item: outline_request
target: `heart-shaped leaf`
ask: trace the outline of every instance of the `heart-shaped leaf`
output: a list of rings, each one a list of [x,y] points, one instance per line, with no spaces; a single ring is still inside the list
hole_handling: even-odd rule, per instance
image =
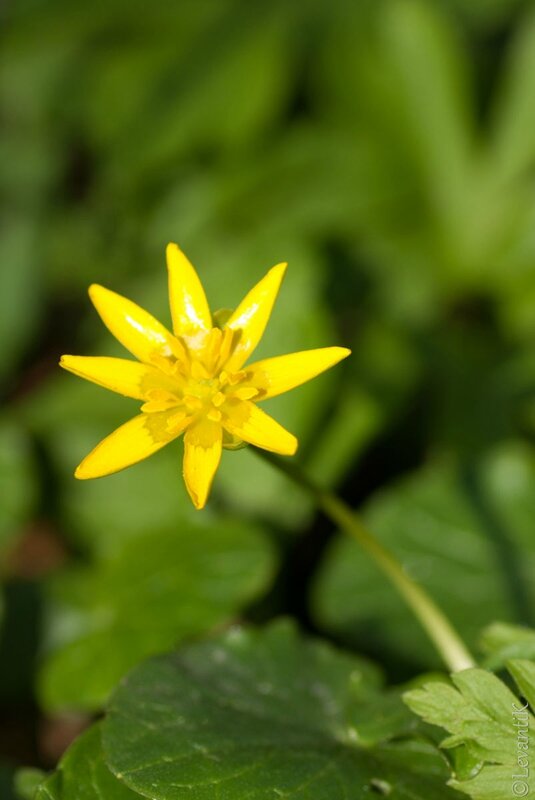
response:
[[[394,800],[453,800],[456,795],[445,785],[447,769],[434,745],[417,737],[414,721],[385,702],[385,715],[381,721],[381,694],[377,672],[364,661],[337,651],[327,644],[299,637],[292,625],[278,623],[263,631],[237,629],[212,642],[205,642],[149,661],[136,668],[120,686],[113,697],[103,731],[103,746],[107,763],[118,778],[139,794],[158,800],[211,800],[215,797],[237,800],[269,800],[273,798],[298,798],[302,800],[366,800],[378,793]]]
[[[138,796],[115,778],[106,765],[102,755],[100,725],[95,725],[76,740],[63,757],[56,771],[42,782],[35,794],[35,800],[133,800]]]

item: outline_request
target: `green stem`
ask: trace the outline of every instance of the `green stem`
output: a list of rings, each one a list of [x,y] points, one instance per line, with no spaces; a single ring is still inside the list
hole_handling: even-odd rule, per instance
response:
[[[334,494],[318,486],[305,475],[296,463],[255,448],[255,452],[313,495],[316,504],[334,524],[342,529],[356,540],[371,557],[386,576],[397,589],[420,623],[450,671],[455,672],[475,666],[475,662],[460,637],[444,614],[437,606],[425,590],[411,579],[393,554],[383,546],[367,528],[359,516]]]

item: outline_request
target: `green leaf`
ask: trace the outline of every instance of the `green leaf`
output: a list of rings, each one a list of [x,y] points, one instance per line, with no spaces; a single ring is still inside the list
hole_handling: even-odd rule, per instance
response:
[[[513,659],[508,662],[507,667],[514,679],[523,697],[526,698],[532,709],[535,709],[535,662],[525,659]]]
[[[496,124],[489,136],[476,131],[477,108],[466,39],[443,3],[428,3],[417,0],[394,0],[383,4],[356,3],[331,16],[338,24],[327,26],[323,42],[322,69],[316,72],[332,118],[354,129],[362,154],[361,178],[352,184],[353,229],[359,232],[359,246],[373,267],[372,278],[381,296],[381,310],[393,313],[411,325],[434,318],[446,299],[459,299],[472,294],[492,294],[512,325],[528,337],[533,327],[533,312],[528,303],[533,291],[533,208],[529,158],[533,151],[531,87],[533,82],[532,16],[520,17],[511,68],[501,94]],[[354,173],[359,156],[357,152],[350,161]],[[350,204],[345,202],[339,220]]]
[[[303,639],[288,623],[277,623],[263,631],[237,629],[224,636],[145,663],[131,673],[114,694],[103,729],[103,743],[106,760],[113,772],[132,789],[155,800],[203,800],[217,796],[239,800],[266,800],[275,796],[310,800],[365,800],[376,793],[396,800],[452,800],[455,796],[445,785],[446,768],[433,745],[407,734],[407,717],[393,714],[388,724],[381,724],[379,708],[381,696],[377,672],[363,661],[344,654],[319,641]]]
[[[532,11],[524,16],[514,35],[508,58],[507,68],[498,94],[495,113],[492,158],[496,169],[500,171],[500,175],[510,180],[522,176],[529,180],[529,174],[535,155],[535,113],[532,100],[535,89],[535,17]]]
[[[46,775],[42,770],[34,768],[22,768],[17,771],[14,781],[15,785],[15,790],[20,800],[34,800],[37,788],[42,784],[46,777]]]
[[[266,589],[273,575],[274,559],[269,543],[258,528],[230,520],[209,523],[206,527],[187,525],[138,537],[128,542],[116,554],[95,567],[68,571],[51,586],[50,654],[44,664],[39,681],[41,702],[49,710],[69,708],[98,709],[124,673],[142,658],[166,650],[185,638],[197,636],[229,621],[245,606]]]
[[[200,148],[223,150],[243,149],[259,138],[281,115],[292,87],[296,47],[291,46],[292,19],[279,4],[262,8],[244,9],[227,0],[221,2],[177,7],[169,6],[148,12],[139,31],[144,36],[125,36],[113,51],[96,51],[79,79],[85,93],[81,110],[86,131],[97,143],[113,179],[114,190],[123,189],[127,203],[135,193],[141,178],[151,177]],[[122,17],[106,33],[122,30]],[[232,113],[228,113],[227,96],[233,97]],[[127,91],[133,81],[139,89],[135,94]],[[129,25],[135,30],[138,21],[131,19]]]
[[[485,33],[493,33],[498,26],[506,24],[523,4],[523,0],[447,0],[446,5],[452,7],[469,20],[476,28],[480,28]]]
[[[535,631],[526,627],[501,623],[493,623],[484,630],[480,640],[481,648],[487,655],[484,666],[494,671],[503,668],[510,659],[535,659]]]
[[[453,284],[466,283],[480,266],[481,247],[479,233],[479,205],[473,202],[474,194],[479,194],[479,167],[474,157],[474,111],[471,99],[471,76],[466,52],[452,19],[435,4],[411,0],[396,0],[379,4],[359,4],[370,12],[340,13],[338,27],[326,37],[325,78],[333,114],[351,123],[359,140],[365,142],[368,151],[364,179],[352,188],[356,197],[363,196],[359,205],[356,201],[356,225],[362,232],[365,252],[372,256],[375,280],[379,272],[383,308],[391,306],[397,316],[431,319],[441,294],[449,294]],[[364,195],[378,196],[378,205],[369,207]]]
[[[108,768],[103,758],[101,744],[101,727],[98,723],[80,736],[68,750],[61,760],[57,770],[42,782],[36,792],[33,800],[134,800],[138,795],[131,791],[115,778]]]
[[[535,587],[530,577],[535,566],[535,541],[533,537],[532,521],[535,514],[535,463],[532,452],[520,445],[510,444],[495,449],[469,473],[445,462],[432,464],[377,495],[364,510],[369,528],[391,549],[414,579],[423,585],[456,626],[471,648],[476,646],[482,628],[493,618],[513,622],[522,614],[527,617],[535,611]],[[341,533],[333,542],[322,565],[314,587],[313,602],[316,617],[323,627],[362,649],[386,651],[396,658],[421,667],[437,667],[439,662],[425,635],[383,575],[356,543]]]
[[[472,122],[467,95],[470,81],[465,55],[454,27],[446,15],[438,12],[431,4],[415,0],[395,0],[382,8],[383,42],[399,89],[401,122],[407,124],[415,153],[417,153],[424,182],[435,211],[444,226],[456,225],[463,229],[463,210],[472,131]]]
[[[482,669],[471,669],[452,675],[450,684],[433,682],[405,694],[405,700],[411,709],[427,722],[444,728],[451,734],[440,745],[446,749],[458,748],[472,758],[472,773],[467,776],[455,775],[449,783],[476,800],[502,800],[511,796],[534,797],[533,791],[529,785],[529,755],[527,748],[529,741],[529,730],[535,723],[535,719],[522,700],[515,696],[497,677]],[[517,660],[510,662],[509,669],[520,691],[533,706],[535,699],[535,666],[533,662]]]
[[[442,746],[452,748],[464,744],[469,746],[480,759],[491,761],[499,761],[515,744],[514,739],[511,735],[511,715],[513,706],[518,700],[502,681],[491,673],[480,669],[469,669],[452,675],[451,681],[453,685],[435,681],[405,694],[405,700],[411,709],[429,723],[445,728],[451,735],[443,741]]]

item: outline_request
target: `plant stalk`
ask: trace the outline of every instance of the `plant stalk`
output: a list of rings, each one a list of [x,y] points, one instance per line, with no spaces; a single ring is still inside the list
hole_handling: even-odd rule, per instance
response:
[[[333,523],[355,539],[374,561],[383,573],[396,588],[416,617],[449,670],[454,673],[475,666],[474,660],[460,637],[448,619],[422,587],[412,580],[394,555],[378,541],[365,525],[360,516],[334,494],[318,486],[304,474],[296,463],[276,456],[266,451],[254,448],[258,455],[281,471],[311,494],[316,504]]]

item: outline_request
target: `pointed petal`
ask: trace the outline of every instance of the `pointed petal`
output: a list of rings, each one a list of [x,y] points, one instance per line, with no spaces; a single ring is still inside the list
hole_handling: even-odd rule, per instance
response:
[[[93,382],[110,390],[126,396],[145,401],[148,390],[166,387],[166,376],[154,367],[138,362],[120,358],[102,357],[90,357],[67,355],[62,355],[60,362],[60,366],[78,376]]]
[[[178,336],[190,337],[209,330],[212,326],[211,314],[203,287],[195,269],[176,244],[170,243],[166,250],[169,281],[169,297],[172,316],[174,333]]]
[[[173,335],[149,313],[136,304],[124,297],[99,285],[93,284],[89,290],[90,297],[98,313],[106,326],[124,347],[140,360],[146,363],[150,363],[153,357],[168,357],[174,355],[179,358],[183,357],[183,348]]]
[[[219,465],[222,449],[222,429],[220,424],[204,419],[192,425],[187,431],[184,438],[184,463],[183,468],[186,487],[194,504],[197,509],[202,509],[206,503],[215,473]]]
[[[228,371],[236,370],[240,368],[260,341],[272,311],[287,265],[283,263],[272,268],[267,274],[247,295],[229,319],[225,327],[240,333],[239,338],[232,354],[225,367]]]
[[[128,421],[99,443],[90,454],[86,456],[75,471],[75,477],[82,480],[100,477],[117,472],[146,458],[160,449],[179,434],[181,430],[175,425],[168,428],[168,421],[173,412],[164,411],[151,414],[141,414]]]
[[[267,399],[288,391],[310,380],[348,356],[352,352],[348,349],[341,347],[329,347],[298,352],[257,362],[247,367],[247,374],[252,373],[251,383],[260,389],[259,400]]]
[[[297,451],[298,442],[295,436],[289,432],[277,422],[254,404],[249,401],[235,401],[226,405],[226,417],[223,424],[228,432],[249,443],[266,450],[284,455],[292,455]]]

